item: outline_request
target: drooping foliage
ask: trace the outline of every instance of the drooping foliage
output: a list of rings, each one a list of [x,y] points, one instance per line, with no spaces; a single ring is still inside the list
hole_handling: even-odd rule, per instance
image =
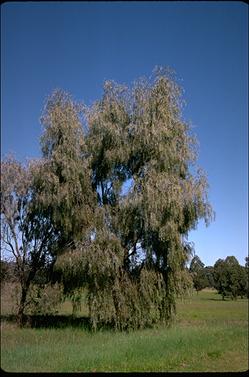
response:
[[[94,327],[104,323],[112,323],[119,329],[141,327],[161,320],[169,321],[174,313],[176,296],[182,293],[191,286],[191,279],[186,268],[186,263],[192,251],[191,246],[187,241],[188,232],[196,226],[199,219],[203,218],[208,225],[213,213],[207,198],[207,182],[205,176],[196,165],[196,142],[187,123],[183,121],[181,113],[182,101],[182,92],[172,73],[158,68],[150,79],[143,78],[135,82],[131,89],[112,82],[105,82],[103,98],[84,110],[87,123],[87,133],[82,136],[76,113],[63,104],[54,97],[50,105],[45,124],[47,128],[42,140],[44,155],[48,160],[52,188],[56,187],[52,208],[56,207],[55,213],[62,214],[60,221],[55,217],[59,230],[66,240],[74,240],[74,247],[70,247],[57,258],[56,269],[63,274],[64,285],[72,289],[82,284],[88,287],[90,316]],[[69,194],[70,212],[64,211],[65,195],[58,196],[58,192]],[[70,230],[74,221],[74,214],[76,214],[76,223],[82,228],[74,235]],[[70,152],[72,145],[78,145],[81,152],[76,152],[76,163]],[[83,192],[88,194],[83,197],[77,211],[77,200]],[[94,217],[87,215],[92,203],[94,210]],[[58,124],[63,129],[62,136],[58,131]],[[79,186],[81,173],[85,179]],[[68,125],[72,119],[75,128]],[[72,138],[76,129],[78,138]],[[62,222],[65,213],[68,222]],[[85,222],[87,218],[92,218],[90,223]],[[78,143],[82,139],[82,146]]]
[[[40,164],[40,168],[35,176],[36,189],[38,198],[38,207],[43,213],[47,221],[51,223],[57,236],[56,253],[60,253],[69,245],[73,245],[75,241],[80,240],[86,236],[86,230],[91,227],[96,199],[91,188],[90,175],[90,171],[88,165],[88,155],[85,144],[81,119],[82,111],[81,106],[73,101],[70,95],[60,90],[56,90],[47,100],[41,120],[43,127],[43,134],[41,138],[41,145],[43,158]]]

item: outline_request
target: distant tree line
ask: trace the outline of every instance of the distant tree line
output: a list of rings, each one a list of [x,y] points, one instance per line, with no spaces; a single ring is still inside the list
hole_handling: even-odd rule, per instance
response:
[[[239,297],[243,298],[245,297],[249,298],[249,257],[245,257],[245,266],[241,266],[234,256],[229,256],[224,259],[218,259],[213,266],[205,266],[204,264],[196,254],[192,259],[189,268],[186,268],[186,273],[189,273],[193,286],[197,293],[205,288],[211,288],[216,289],[223,299],[228,298],[235,300]],[[18,282],[18,269],[15,262],[11,261],[1,260],[0,276],[2,285],[6,282]],[[35,276],[32,283],[36,285],[43,286],[51,282],[51,265],[39,270]],[[74,308],[74,311],[80,298],[79,292],[74,292],[74,294],[71,293],[70,297]],[[53,280],[57,280],[54,276]],[[191,284],[188,285],[191,289]]]
[[[241,266],[238,261],[234,256],[228,256],[224,259],[219,259],[215,262],[214,266],[205,266],[204,264],[196,254],[191,261],[189,271],[193,280],[193,285],[197,292],[207,287],[215,288],[224,300],[226,298],[237,299],[237,297],[249,297],[249,291],[248,286],[249,274],[248,257],[245,258],[245,266]]]

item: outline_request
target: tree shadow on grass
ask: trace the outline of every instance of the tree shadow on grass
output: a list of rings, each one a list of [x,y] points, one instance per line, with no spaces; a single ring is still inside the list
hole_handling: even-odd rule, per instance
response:
[[[238,299],[233,299],[230,297],[225,297],[224,299],[220,296],[221,297],[213,298],[201,298],[202,301],[214,301],[218,302],[216,301],[223,302],[229,302],[227,301],[232,302],[230,301],[236,302],[236,301],[244,299],[245,298],[239,297],[236,298]]]
[[[90,318],[86,316],[80,317],[76,317],[72,315],[45,315],[39,314],[41,315],[26,315],[24,321],[24,327],[35,328],[68,328],[66,327],[80,328],[86,330],[91,331],[91,327]],[[6,322],[16,323],[17,319],[16,315],[11,314],[9,315],[1,315],[1,320],[8,321]]]
[[[77,317],[72,315],[56,315],[58,314],[50,315],[44,315],[40,314],[38,315],[25,315],[24,319],[23,328],[41,328],[56,329],[75,328],[91,332],[95,332],[96,330],[107,331],[112,331],[116,332],[114,323],[99,323],[95,330],[94,331],[89,316],[81,316]],[[11,323],[17,324],[17,316],[13,314],[9,314],[5,315],[0,315],[1,321],[5,321]],[[147,325],[146,328],[152,328],[154,325]],[[125,329],[122,331],[126,331]]]
[[[199,297],[200,301],[225,301],[221,298],[223,297],[217,292],[215,292],[216,297]]]
[[[204,300],[211,301],[229,301],[225,299],[224,300],[220,297],[218,298],[212,298],[206,299]]]

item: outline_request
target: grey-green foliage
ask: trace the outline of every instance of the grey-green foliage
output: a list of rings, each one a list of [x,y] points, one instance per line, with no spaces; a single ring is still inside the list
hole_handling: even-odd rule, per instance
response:
[[[84,283],[88,288],[91,320],[95,328],[102,323],[113,323],[116,328],[136,328],[162,320],[167,321],[171,319],[175,309],[175,298],[191,287],[191,279],[186,268],[186,263],[191,253],[191,246],[187,241],[188,232],[196,227],[198,220],[203,218],[207,225],[214,214],[207,198],[207,179],[196,163],[196,141],[188,125],[181,117],[182,91],[171,72],[158,68],[149,79],[143,78],[136,81],[131,88],[109,81],[105,83],[103,97],[89,108],[85,106],[84,111],[87,122],[87,132],[83,138],[85,154],[80,158],[76,158],[79,164],[71,164],[71,157],[52,140],[58,140],[57,130],[54,136],[50,130],[53,124],[60,124],[61,116],[65,121],[65,134],[71,135],[74,131],[66,124],[71,124],[71,118],[65,118],[68,108],[61,107],[60,114],[46,120],[47,128],[43,138],[43,150],[53,171],[52,182],[56,181],[55,204],[58,200],[58,193],[74,173],[76,188],[79,181],[79,173],[84,170],[86,160],[91,176],[91,187],[94,194],[90,194],[89,181],[86,182],[88,195],[95,207],[90,229],[83,221],[84,214],[89,217],[85,205],[88,198],[84,197],[76,213],[78,222],[89,236],[82,239],[57,259],[56,266],[57,270],[62,272],[64,284],[69,290]],[[127,179],[131,179],[132,185],[127,195],[122,193],[122,188]],[[51,114],[58,111],[53,98]],[[61,169],[58,173],[58,165],[66,170],[61,181]],[[65,191],[73,191],[72,181]],[[70,200],[71,211],[75,206],[74,201]],[[74,219],[67,215],[69,223]],[[58,206],[58,215],[63,210]],[[80,148],[75,156],[81,155]],[[97,202],[92,201],[97,196]],[[61,226],[62,234],[65,229]]]
[[[59,307],[62,302],[63,298],[63,291],[62,286],[57,283],[52,285],[49,283],[41,285],[33,284],[31,285],[27,299],[27,312],[34,315],[42,314],[43,315],[54,314],[58,313]]]
[[[47,100],[41,120],[43,127],[43,134],[41,138],[41,144],[43,156],[36,174],[36,188],[38,200],[38,209],[42,210],[47,221],[52,223],[57,237],[58,248],[63,249],[68,244],[72,243],[82,238],[86,231],[91,226],[95,203],[95,199],[91,186],[87,155],[82,126],[82,111],[81,106],[73,101],[70,95],[60,90],[56,90]]]

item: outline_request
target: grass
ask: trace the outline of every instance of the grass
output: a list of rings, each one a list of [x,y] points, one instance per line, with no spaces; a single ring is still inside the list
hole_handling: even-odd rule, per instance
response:
[[[242,298],[235,301],[222,301],[214,291],[208,291],[204,290],[190,299],[178,302],[178,312],[174,325],[168,329],[162,326],[150,329],[141,330],[129,333],[117,333],[105,330],[94,333],[89,332],[86,328],[69,326],[62,328],[29,328],[19,329],[12,323],[2,321],[1,367],[7,372],[83,372],[116,371],[120,372],[151,371],[243,371],[248,370],[248,300]],[[62,309],[62,313],[69,314],[70,310],[70,303],[65,303]]]

